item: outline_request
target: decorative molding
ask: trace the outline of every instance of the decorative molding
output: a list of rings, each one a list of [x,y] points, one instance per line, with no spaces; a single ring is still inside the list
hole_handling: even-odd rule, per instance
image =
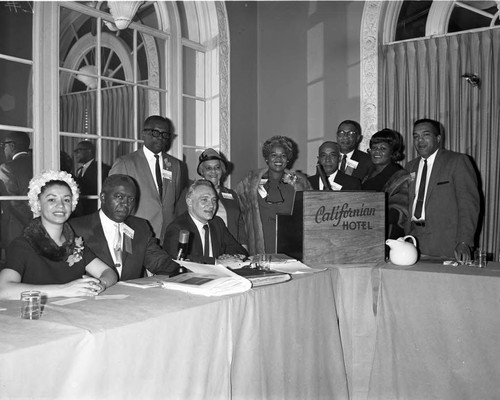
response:
[[[219,56],[219,112],[220,118],[219,122],[220,136],[220,150],[226,157],[230,157],[230,69],[230,48],[229,29],[227,11],[224,2],[216,0],[215,4],[217,15],[218,26]]]
[[[383,1],[366,1],[364,7],[361,24],[360,51],[361,68],[360,87],[360,122],[363,133],[363,139],[361,143],[361,149],[368,149],[370,137],[378,130],[378,82],[379,78],[378,69],[378,54],[379,22],[383,7]]]

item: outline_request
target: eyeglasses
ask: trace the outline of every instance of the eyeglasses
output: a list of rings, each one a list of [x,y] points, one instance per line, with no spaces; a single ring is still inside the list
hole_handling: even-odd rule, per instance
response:
[[[172,135],[172,133],[167,131],[161,131],[157,129],[147,128],[143,130],[151,132],[151,135],[156,138],[159,137],[166,139],[170,138]]]
[[[340,130],[338,131],[337,132],[337,137],[351,137],[351,138],[357,135],[357,132],[353,131],[350,131]]]
[[[74,153],[86,151],[90,151],[90,149],[82,148],[77,148],[73,151]]]
[[[0,147],[2,147],[2,148],[6,146],[7,144],[16,143],[13,141],[7,141],[5,142],[0,142]]]

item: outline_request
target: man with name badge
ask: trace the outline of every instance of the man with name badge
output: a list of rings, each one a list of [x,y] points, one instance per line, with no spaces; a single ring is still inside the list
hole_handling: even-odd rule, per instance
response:
[[[180,266],[173,260],[171,256],[158,245],[148,222],[144,219],[130,215],[134,208],[137,191],[135,183],[129,176],[118,174],[108,176],[105,181],[100,195],[101,205],[101,210],[89,215],[76,218],[69,221],[76,234],[83,237],[85,244],[103,261],[108,265],[113,266],[121,280],[127,280],[139,278],[146,275],[146,270],[153,274],[175,274]]]
[[[341,157],[339,161],[339,170],[349,175],[361,180],[367,175],[369,169],[372,164],[370,155],[358,149],[357,148],[362,138],[360,123],[350,120],[344,120],[339,126],[336,133],[337,138],[337,142],[340,146],[341,152]]]
[[[128,155],[118,158],[113,165],[109,175],[122,174],[131,176],[136,181],[139,191],[139,197],[134,215],[145,219],[149,221],[157,238],[162,241],[165,229],[175,216],[175,206],[184,186],[185,167],[182,162],[167,153],[175,136],[173,124],[169,119],[157,115],[148,117],[145,121],[142,136],[145,145],[140,149]]]
[[[317,174],[310,177],[308,179],[314,190],[331,190],[336,191],[357,190],[361,190],[361,183],[359,179],[348,175],[338,170],[340,154],[340,147],[338,143],[330,141],[326,141],[319,147],[318,154]]]

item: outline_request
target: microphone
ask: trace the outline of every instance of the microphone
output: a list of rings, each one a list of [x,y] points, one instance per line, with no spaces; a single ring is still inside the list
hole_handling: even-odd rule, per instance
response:
[[[177,256],[176,260],[185,260],[187,256],[188,249],[189,235],[189,231],[185,230],[180,230],[179,234],[178,245]]]

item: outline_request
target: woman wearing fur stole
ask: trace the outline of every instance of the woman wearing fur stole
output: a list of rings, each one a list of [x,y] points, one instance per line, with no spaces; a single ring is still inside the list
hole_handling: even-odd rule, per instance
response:
[[[282,136],[273,136],[264,143],[262,151],[267,167],[262,169],[252,171],[237,185],[236,190],[240,198],[240,205],[243,216],[248,237],[248,250],[251,255],[276,252],[276,213],[290,214],[292,210],[295,191],[309,190],[311,187],[305,175],[286,168],[294,156],[293,143],[289,138]]]

